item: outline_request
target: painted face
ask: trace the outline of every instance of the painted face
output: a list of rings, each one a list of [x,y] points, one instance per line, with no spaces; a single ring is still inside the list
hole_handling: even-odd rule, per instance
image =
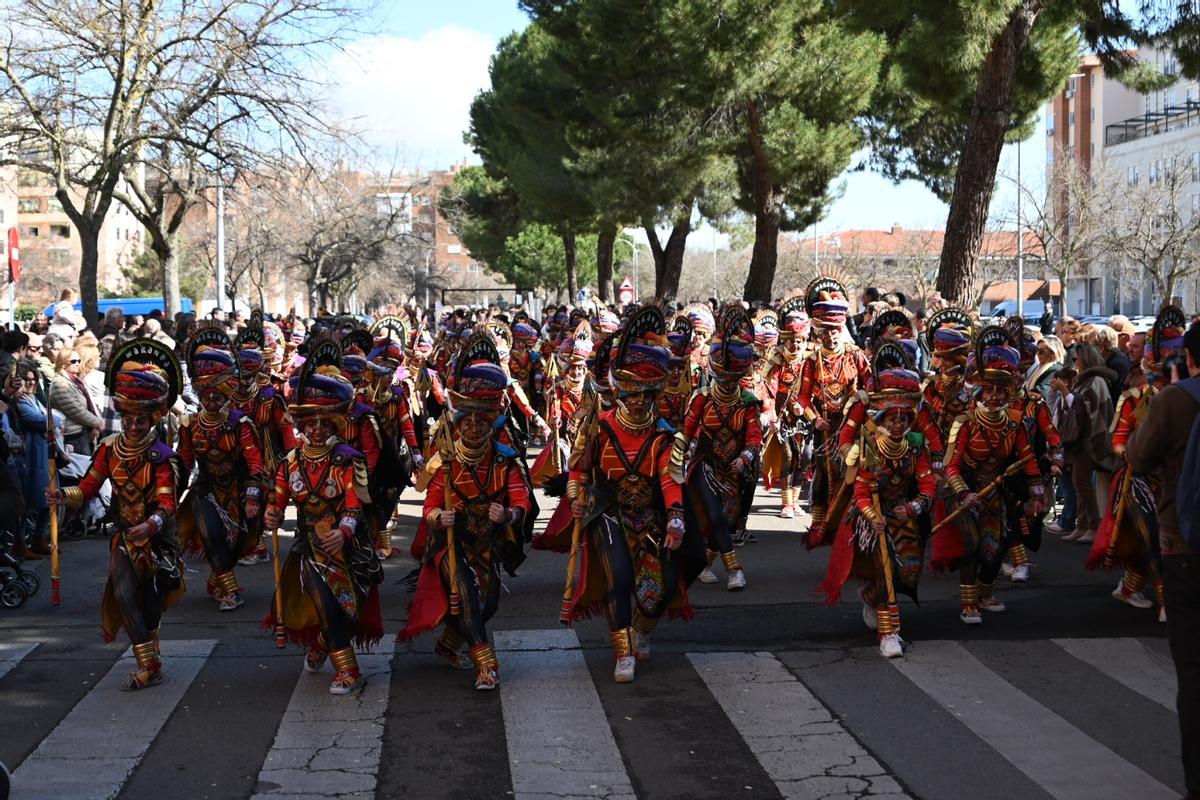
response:
[[[887,412],[883,420],[883,427],[892,438],[900,438],[907,434],[912,424],[912,416],[907,412],[896,410],[892,410]]]
[[[669,385],[676,385],[680,383],[684,374],[685,369],[683,364],[674,364],[669,367],[668,374],[668,381]]]
[[[833,349],[836,340],[833,329],[823,327],[819,329],[819,338],[822,346],[828,349]]]
[[[568,368],[567,375],[573,381],[579,381],[583,379],[586,373],[586,365],[572,365]]]
[[[309,442],[318,445],[327,443],[330,438],[334,436],[335,432],[335,427],[333,421],[327,417],[312,417],[305,420],[302,426],[302,431]]]
[[[477,446],[483,443],[491,434],[493,419],[488,415],[476,413],[464,414],[457,424],[457,429],[465,444],[469,446]]]
[[[122,415],[121,422],[124,435],[134,441],[141,441],[150,433],[154,422],[151,415],[143,412],[134,412]]]
[[[200,394],[200,403],[204,410],[210,414],[215,414],[220,412],[224,407],[227,401],[226,395],[218,389],[209,389]]]
[[[999,410],[1007,407],[1010,400],[1010,387],[1004,384],[992,383],[985,383],[982,388],[980,396],[980,400],[984,406],[990,410]]]
[[[627,412],[635,419],[643,419],[649,411],[653,403],[654,394],[650,392],[639,392],[623,396],[621,400]]]

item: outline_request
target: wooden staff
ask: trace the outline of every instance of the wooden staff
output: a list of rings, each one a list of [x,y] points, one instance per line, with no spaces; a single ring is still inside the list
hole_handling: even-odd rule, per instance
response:
[[[271,534],[274,552],[273,567],[275,587],[274,601],[275,611],[275,623],[274,631],[276,647],[280,649],[286,648],[287,642],[286,628],[284,621],[281,587],[281,577],[282,569],[278,527],[271,529]],[[268,500],[268,504],[263,511],[264,515],[267,507],[274,506],[274,492],[271,492]]]
[[[451,464],[453,445],[448,412],[444,412],[439,423],[437,448],[442,453],[442,464],[443,490],[444,494],[443,513],[453,511],[453,505],[451,489]],[[444,528],[446,535],[446,556],[448,560],[449,594],[449,614],[455,616],[460,615],[461,603],[457,580],[458,572],[454,527]]]
[[[51,504],[49,517],[50,533],[51,565],[51,603],[54,608],[60,606],[61,600],[60,573],[58,503]],[[51,404],[50,399],[50,390],[46,392],[46,432],[49,478],[48,488],[53,491],[58,491],[57,468],[55,453],[56,447]]]
[[[1017,461],[978,492],[978,498],[983,501],[1001,487],[1004,481],[1018,472],[1031,460],[1036,456],[1030,455]],[[936,533],[941,529],[968,510],[969,506],[963,504],[933,527],[932,533]]]
[[[890,614],[890,607],[896,605],[896,600],[890,550],[887,545],[887,527],[886,518],[882,511],[877,491],[871,495],[875,512],[884,523],[884,529],[879,533],[877,545],[879,549],[888,605]]]
[[[574,522],[563,595],[560,613],[560,622],[565,625],[569,625],[571,621],[573,603],[575,592],[576,578],[582,534],[582,518],[576,518]],[[594,406],[585,425],[587,432],[585,439],[590,449],[593,445],[595,438],[598,433],[598,411]],[[587,498],[585,493],[582,498]],[[585,487],[582,491],[587,492]]]

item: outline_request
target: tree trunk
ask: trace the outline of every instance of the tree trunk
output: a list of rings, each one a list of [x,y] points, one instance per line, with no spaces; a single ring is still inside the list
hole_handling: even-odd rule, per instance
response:
[[[578,297],[577,262],[576,235],[573,231],[561,235],[564,247],[566,264],[568,303],[574,303]]]
[[[179,261],[177,251],[177,238],[173,235],[164,239],[152,241],[152,248],[159,260],[163,290],[164,316],[168,319],[173,319],[175,314],[181,311]]]
[[[81,251],[79,282],[83,317],[94,330],[99,330],[100,318],[98,307],[98,242],[100,225],[93,227],[82,225],[77,222],[76,229],[80,239]]]
[[[655,263],[655,298],[662,300],[673,300],[677,294],[681,274],[687,239],[691,231],[690,216],[685,219],[677,220],[664,248],[659,239],[657,232],[650,224],[644,226]]]
[[[598,293],[601,300],[608,304],[612,300],[613,278],[613,265],[614,247],[617,234],[617,225],[605,223],[600,229],[597,240],[597,269]]]
[[[956,176],[941,255],[937,288],[949,303],[962,303],[972,296],[976,277],[977,265],[995,182],[996,173],[1005,135],[1011,122],[1011,102],[1016,70],[1042,6],[1042,0],[1022,0],[1011,16],[1007,25],[995,39],[981,69],[977,91],[969,118]]]
[[[782,214],[783,194],[780,188],[773,182],[769,163],[762,141],[757,107],[751,102],[747,108],[748,120],[748,133],[752,159],[751,168],[751,179],[755,210],[755,238],[749,272],[743,291],[743,299],[749,302],[770,302],[777,264],[777,248]]]

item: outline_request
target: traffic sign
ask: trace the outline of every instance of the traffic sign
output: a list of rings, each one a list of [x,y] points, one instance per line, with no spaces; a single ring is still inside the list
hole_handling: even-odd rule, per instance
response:
[[[632,282],[629,276],[625,276],[618,289],[617,296],[620,304],[627,305],[635,301],[635,290]]]
[[[19,279],[20,275],[19,235],[17,227],[10,227],[8,231],[7,241],[8,247],[8,257],[10,281],[15,283]]]

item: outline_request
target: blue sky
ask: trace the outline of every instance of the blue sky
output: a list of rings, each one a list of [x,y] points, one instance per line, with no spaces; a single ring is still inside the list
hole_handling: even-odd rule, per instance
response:
[[[353,44],[331,64],[334,82],[341,85],[335,99],[344,116],[366,131],[366,139],[399,168],[442,169],[461,159],[478,161],[461,139],[472,97],[487,85],[487,63],[501,37],[527,24],[527,18],[511,0],[381,0],[374,21],[376,31]],[[854,228],[888,229],[893,223],[908,228],[943,228],[948,208],[916,181],[896,185],[871,172],[844,175],[845,192],[818,227],[823,233]],[[1044,165],[1044,127],[1039,124],[1033,137],[1022,145],[1022,179],[1029,184],[1041,182]],[[992,214],[1010,216],[1016,193],[1012,180],[1000,179]],[[1006,147],[999,166],[1002,174],[1015,174],[1015,146]],[[696,239],[708,246],[707,232]]]

